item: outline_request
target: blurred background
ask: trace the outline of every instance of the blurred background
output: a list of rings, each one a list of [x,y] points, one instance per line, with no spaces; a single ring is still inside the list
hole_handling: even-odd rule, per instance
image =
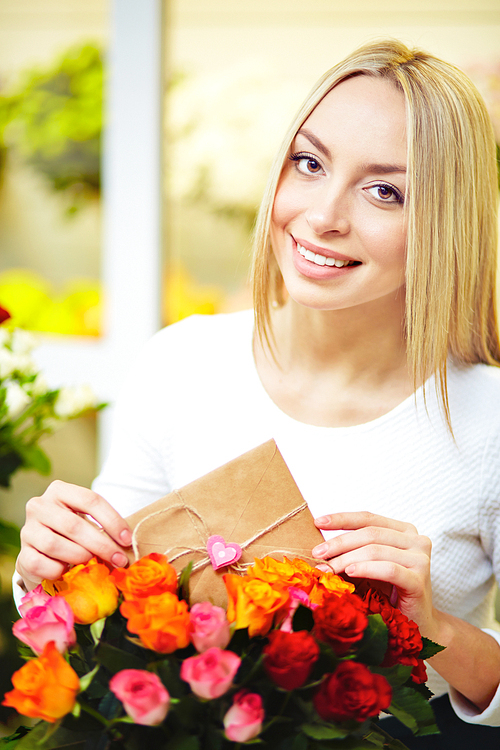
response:
[[[90,382],[99,400],[111,403],[99,418],[92,414],[76,420],[42,442],[53,466],[48,477],[27,470],[16,473],[9,489],[0,489],[0,518],[21,525],[26,499],[42,492],[53,477],[89,486],[106,452],[113,404],[127,362],[155,330],[188,315],[242,309],[251,305],[247,281],[251,229],[273,154],[293,113],[318,77],[359,44],[387,35],[420,46],[465,69],[480,88],[490,109],[500,142],[500,0],[354,0],[348,4],[340,0],[252,0],[113,0],[0,0],[0,304],[13,315],[12,323],[37,333],[36,359],[52,387]],[[10,562],[2,567],[4,592],[11,572]]]

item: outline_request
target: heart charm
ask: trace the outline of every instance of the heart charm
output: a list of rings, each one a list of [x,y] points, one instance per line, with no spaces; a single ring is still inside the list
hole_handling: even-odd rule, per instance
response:
[[[212,565],[215,570],[232,564],[238,561],[242,554],[242,549],[237,543],[226,543],[223,537],[218,535],[212,535],[207,542],[207,551]]]

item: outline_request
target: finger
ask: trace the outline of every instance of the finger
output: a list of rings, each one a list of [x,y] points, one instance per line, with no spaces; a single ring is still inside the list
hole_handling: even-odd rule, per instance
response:
[[[361,561],[347,566],[345,573],[352,578],[363,578],[385,582],[394,585],[401,592],[408,596],[418,597],[422,595],[424,588],[421,576],[414,569],[409,569],[394,562],[382,561]]]
[[[376,526],[390,528],[402,532],[407,532],[417,534],[417,529],[411,524],[392,519],[366,511],[360,512],[346,512],[331,514],[327,516],[323,516],[315,519],[315,523],[319,528],[327,530],[353,530],[362,528],[368,526]]]
[[[114,565],[120,567],[125,566],[128,562],[122,548],[115,543],[107,534],[83,517],[63,505],[54,512],[54,506],[40,503],[35,512],[33,506],[27,510],[27,523],[23,531],[23,541],[42,551],[50,556],[65,562],[75,562],[75,555],[70,550],[75,548],[69,546],[73,543],[87,552],[109,562]],[[70,544],[62,548],[62,539],[67,540]],[[41,544],[47,545],[42,549]],[[63,555],[70,554],[68,558]]]
[[[68,566],[63,562],[57,560],[53,560],[47,557],[34,548],[29,546],[25,546],[19,555],[16,564],[16,570],[25,582],[29,591],[44,580],[58,580],[66,571]]]
[[[45,556],[63,563],[74,565],[88,562],[93,555],[87,548],[53,531],[54,530],[39,524],[36,528],[32,527],[31,532],[22,530],[23,549],[26,546],[32,547]]]
[[[333,568],[336,574],[346,572],[351,565],[370,561],[377,562],[388,562],[396,564],[402,567],[419,571],[421,575],[425,574],[429,568],[429,558],[419,551],[413,550],[403,550],[392,547],[386,547],[382,545],[369,545],[334,558],[328,561]]]
[[[47,494],[57,502],[76,511],[89,515],[104,529],[109,536],[122,546],[130,546],[132,539],[131,531],[126,522],[106,500],[91,490],[76,485],[55,481],[48,487]]]
[[[392,546],[403,550],[414,549],[420,550],[430,555],[431,545],[430,541],[427,537],[412,533],[398,531],[391,528],[376,526],[370,526],[345,533],[323,542],[312,550],[313,557],[326,558],[332,558],[353,550],[369,545],[374,545]]]

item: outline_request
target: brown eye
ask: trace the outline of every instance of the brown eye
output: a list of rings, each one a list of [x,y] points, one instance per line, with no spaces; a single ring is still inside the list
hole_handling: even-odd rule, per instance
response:
[[[321,173],[323,170],[322,166],[319,161],[309,154],[305,153],[298,153],[290,155],[289,159],[295,163],[295,167],[301,174],[310,176]]]
[[[393,195],[393,191],[387,186],[382,185],[378,187],[378,195],[381,199],[385,199],[389,198]]]

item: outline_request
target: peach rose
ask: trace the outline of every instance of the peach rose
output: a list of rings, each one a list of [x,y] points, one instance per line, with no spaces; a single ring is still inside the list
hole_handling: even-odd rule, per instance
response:
[[[161,653],[171,653],[178,649],[186,647],[189,643],[189,615],[187,603],[171,593],[166,593],[132,601],[126,601],[121,604],[120,612],[128,621],[127,627],[130,632],[137,634],[145,647]]]
[[[80,624],[90,624],[111,614],[117,609],[119,593],[111,577],[109,567],[94,557],[88,563],[76,565],[65,573],[62,578],[52,582],[44,582],[44,588],[52,588],[53,592],[63,597],[69,604],[73,612],[76,622]]]
[[[128,601],[168,592],[173,594],[177,593],[177,574],[173,566],[169,564],[166,556],[158,553],[152,553],[135,562],[128,568],[117,568],[111,573],[111,577],[117,587],[123,594],[124,598]]]
[[[190,613],[190,632],[191,640],[197,651],[201,653],[212,647],[216,646],[220,648],[225,648],[228,644],[231,637],[229,625],[225,612],[222,608],[215,606],[208,602],[195,603],[191,608]]]
[[[258,635],[266,635],[272,626],[275,619],[283,619],[286,615],[290,598],[288,590],[276,584],[272,585],[259,579],[231,574],[227,574],[223,576],[228,595],[228,602],[227,617],[230,622],[235,622],[236,629],[248,628],[250,637]]]
[[[12,629],[14,636],[27,645],[38,655],[42,653],[46,644],[50,641],[54,642],[58,652],[63,653],[76,642],[76,634],[74,628],[74,615],[69,605],[62,596],[51,597],[47,595],[47,599],[43,604],[26,608],[31,602],[42,600],[41,594],[31,597],[31,601],[26,602],[27,597],[23,597],[20,609],[24,613],[22,619],[15,622]]]
[[[46,646],[41,656],[28,662],[12,675],[13,690],[5,694],[3,705],[13,707],[22,715],[34,718],[39,718],[52,723],[69,713],[73,709],[80,686],[77,674],[58,651],[54,643],[50,642]]]
[[[255,693],[251,693],[245,690],[241,690],[234,697],[233,704],[224,717],[223,721],[225,729],[225,736],[231,741],[240,743],[245,742],[257,736],[261,731],[264,718],[264,710],[261,696]]]
[[[271,557],[266,557],[262,559],[255,558],[254,565],[247,570],[247,575],[252,578],[257,578],[260,580],[266,581],[272,585],[277,584],[281,586],[287,587],[291,586],[309,593],[315,583],[315,579],[314,575],[315,569],[303,561],[297,558],[292,561],[285,557],[283,562],[278,561]]]
[[[194,694],[203,699],[215,699],[225,694],[233,684],[233,680],[239,668],[242,659],[233,652],[223,650],[217,647],[213,647],[201,654],[185,659],[182,664],[180,674],[181,678],[189,684]]]
[[[170,703],[170,695],[157,675],[146,670],[130,669],[125,669],[114,675],[109,682],[109,688],[122,703],[128,716],[132,718],[136,724],[151,726],[160,724],[165,718],[168,712]]]

